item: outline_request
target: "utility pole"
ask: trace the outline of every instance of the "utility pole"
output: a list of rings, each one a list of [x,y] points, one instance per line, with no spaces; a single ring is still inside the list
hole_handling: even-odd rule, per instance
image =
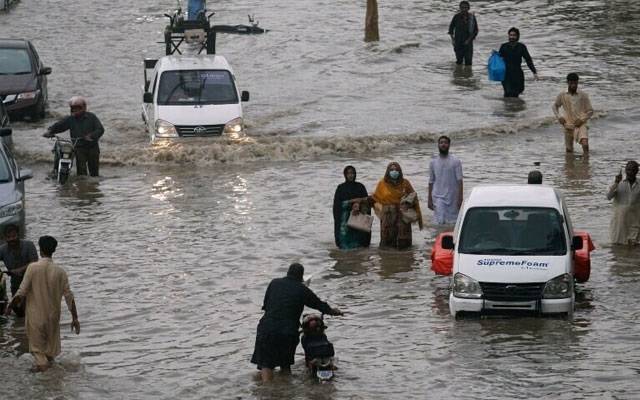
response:
[[[378,9],[377,0],[367,0],[367,4],[365,20],[365,36],[364,38],[365,42],[379,41],[378,13]]]

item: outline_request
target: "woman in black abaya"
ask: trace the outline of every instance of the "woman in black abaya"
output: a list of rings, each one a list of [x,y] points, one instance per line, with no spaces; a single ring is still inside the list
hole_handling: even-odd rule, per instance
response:
[[[368,204],[368,194],[366,189],[363,184],[355,181],[356,177],[356,169],[352,166],[347,166],[344,170],[345,182],[339,185],[335,192],[333,204],[334,228],[335,244],[342,249],[350,249],[360,247],[368,247],[371,239],[371,233],[355,230],[347,227],[347,222],[353,208],[356,207],[362,212],[369,214],[370,210]]]

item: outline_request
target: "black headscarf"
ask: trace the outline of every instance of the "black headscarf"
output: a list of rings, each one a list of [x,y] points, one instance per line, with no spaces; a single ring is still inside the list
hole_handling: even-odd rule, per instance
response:
[[[349,169],[353,170],[355,176],[356,172],[355,167],[349,165],[344,168],[343,173],[345,177],[345,182],[339,185],[338,186],[335,192],[333,204],[334,227],[335,241],[337,246],[339,246],[339,235],[342,209],[341,209],[343,201],[359,198],[367,197],[368,195],[367,191],[363,184],[356,182],[354,176],[354,181],[350,182],[346,180],[346,174]]]

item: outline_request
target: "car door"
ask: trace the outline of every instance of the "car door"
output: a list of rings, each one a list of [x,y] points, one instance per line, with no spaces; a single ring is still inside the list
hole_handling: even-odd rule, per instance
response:
[[[155,95],[157,80],[157,70],[153,69],[153,75],[151,78],[150,84],[146,91],[150,92],[154,100],[152,103],[143,103],[143,118],[145,121],[147,130],[152,135],[155,128]]]

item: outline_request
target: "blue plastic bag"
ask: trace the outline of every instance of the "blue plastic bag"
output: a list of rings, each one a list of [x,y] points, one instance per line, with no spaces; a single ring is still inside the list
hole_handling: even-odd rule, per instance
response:
[[[489,80],[494,81],[504,81],[506,73],[506,66],[504,61],[497,51],[493,50],[491,55],[489,58],[487,66],[488,68],[488,76]]]

